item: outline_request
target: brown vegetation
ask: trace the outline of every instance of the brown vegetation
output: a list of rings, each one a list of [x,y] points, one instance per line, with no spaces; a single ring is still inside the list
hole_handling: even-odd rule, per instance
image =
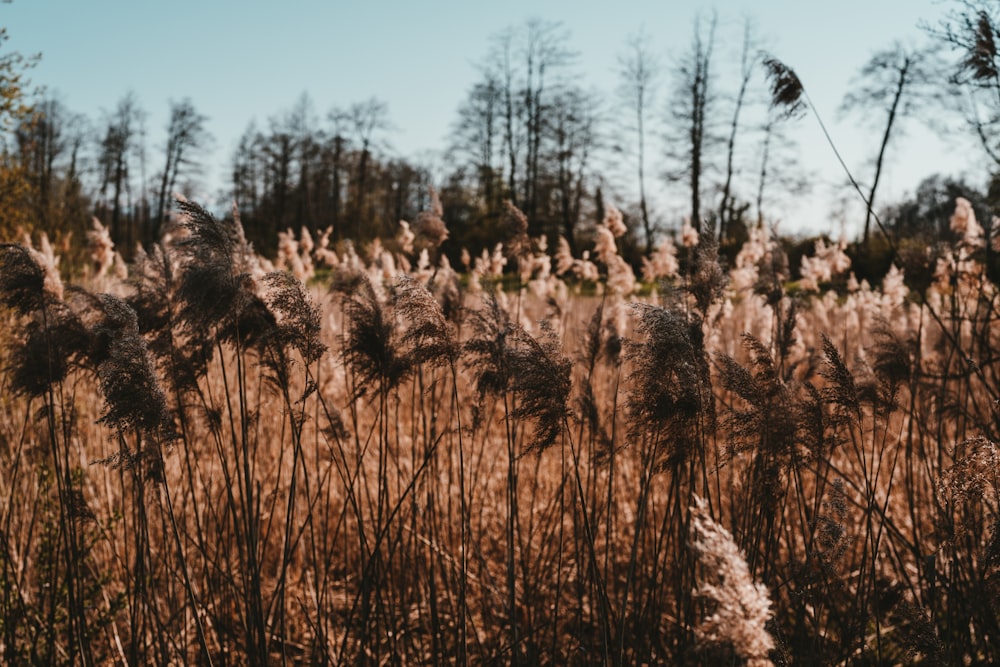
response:
[[[306,285],[251,252],[237,218],[218,221],[196,205],[181,201],[180,224],[122,280],[99,271],[74,288],[60,284],[52,256],[20,245],[0,246],[0,292],[5,308],[0,440],[0,653],[7,664],[980,664],[997,662],[1000,545],[998,541],[996,291],[981,263],[983,232],[964,205],[952,220],[957,239],[925,293],[909,293],[897,271],[877,290],[851,279],[838,295],[828,282],[847,267],[840,249],[823,247],[802,271],[810,280],[793,286],[779,244],[757,229],[727,272],[708,236],[687,238],[694,248],[664,247],[645,268],[662,283],[640,301],[615,254],[614,215],[608,216],[599,265],[569,257],[554,272],[536,240],[518,236],[516,286],[504,292],[501,257],[484,255],[467,283],[441,258],[428,260],[445,235],[437,207],[424,220],[423,258],[375,245],[363,253],[284,238],[285,267],[321,274]],[[592,285],[583,264],[604,271],[595,296],[581,292]]]

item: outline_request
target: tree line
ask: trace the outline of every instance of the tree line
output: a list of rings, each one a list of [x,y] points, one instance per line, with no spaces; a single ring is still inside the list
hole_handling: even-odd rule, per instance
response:
[[[236,200],[249,238],[264,252],[273,251],[280,229],[305,227],[314,233],[331,227],[333,240],[361,243],[394,236],[400,219],[412,220],[429,205],[429,187],[436,187],[451,235],[447,251],[488,247],[503,238],[504,204],[508,200],[525,213],[532,237],[565,238],[576,253],[588,246],[591,231],[610,201],[623,210],[629,229],[623,254],[636,262],[681,215],[733,246],[742,242],[748,227],[773,220],[783,197],[802,194],[811,186],[788,132],[806,106],[798,96],[792,106],[781,101],[782,83],[804,88],[790,68],[775,68],[754,23],[724,24],[713,14],[696,18],[688,45],[669,63],[659,56],[648,33],[640,32],[621,43],[616,89],[605,94],[585,86],[567,30],[560,24],[532,19],[494,34],[479,64],[477,78],[457,107],[449,142],[442,149],[444,168],[394,153],[390,146],[392,122],[387,105],[376,97],[317,113],[307,95],[261,125],[251,121],[228,160],[224,190],[212,195],[216,202]],[[32,60],[13,52],[0,56],[0,233],[7,238],[34,227],[62,237],[82,237],[94,215],[105,223],[122,252],[158,239],[171,212],[173,193],[195,192],[214,147],[207,120],[191,99],[171,100],[164,141],[151,147],[146,111],[131,92],[96,119],[83,118],[51,94],[32,95],[27,80]],[[983,147],[984,173],[1000,172],[1000,62],[996,59],[1000,3],[958,0],[941,24],[926,27],[927,44],[917,47],[895,43],[872,55],[845,96],[841,112],[865,119],[877,140],[870,164],[847,169],[864,206],[863,242],[885,225],[913,228],[913,206],[882,207],[885,221],[877,216],[878,187],[891,163],[892,146],[907,123],[941,117],[944,109]],[[651,191],[667,191],[684,204],[668,208]],[[898,211],[909,211],[905,221],[893,218]],[[729,52],[720,43],[740,45]]]

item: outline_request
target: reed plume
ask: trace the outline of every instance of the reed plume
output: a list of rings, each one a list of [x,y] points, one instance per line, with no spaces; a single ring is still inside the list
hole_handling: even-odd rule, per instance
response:
[[[720,299],[728,282],[728,276],[721,266],[718,253],[719,247],[718,242],[709,231],[705,230],[699,236],[699,242],[693,251],[693,260],[687,282],[686,289],[694,299],[695,305],[703,318],[707,315],[709,307]]]
[[[13,244],[1,244],[0,249],[0,302],[22,317],[11,342],[7,369],[10,374],[11,390],[32,397],[43,396],[52,384],[61,382],[73,366],[79,363],[86,357],[91,345],[90,334],[78,315],[62,298],[62,288],[55,290],[35,255],[26,247]]]
[[[803,97],[804,89],[801,81],[793,69],[774,57],[765,54],[762,59],[762,63],[765,69],[771,90],[771,104],[773,108],[780,109],[786,117],[794,117],[804,112],[805,104]]]
[[[358,377],[356,385],[356,397],[367,391],[368,385],[384,382],[387,389],[397,386],[412,370],[411,361],[400,350],[396,343],[395,328],[390,314],[379,300],[367,275],[360,274],[352,281],[356,288],[343,302],[347,318],[347,329],[342,354],[347,362],[354,370]]]
[[[47,296],[56,297],[45,289],[45,272],[25,246],[14,244],[0,244],[0,302],[22,315],[27,315],[43,306]]]
[[[700,574],[694,594],[706,604],[706,613],[695,629],[696,636],[709,650],[710,654],[721,661],[728,652],[730,661],[737,659],[749,667],[765,667],[773,664],[768,655],[776,646],[766,626],[772,616],[771,602],[767,588],[755,582],[751,576],[745,559],[728,531],[713,519],[704,500],[697,496],[691,510],[691,547],[697,556]]]
[[[81,363],[90,349],[91,339],[88,330],[75,312],[62,302],[55,302],[46,306],[44,317],[39,314],[32,317],[15,333],[9,360],[10,386],[13,391],[32,397],[39,397],[46,393],[50,386],[65,379],[70,370]]]
[[[392,301],[396,314],[406,324],[400,340],[406,349],[409,362],[413,364],[450,364],[457,361],[460,350],[455,333],[447,318],[441,305],[426,287],[411,278],[403,276],[399,278],[393,288]]]
[[[321,340],[321,318],[319,309],[308,295],[302,282],[288,272],[271,272],[264,275],[260,281],[263,287],[262,300],[274,321],[274,331],[269,337],[269,342],[281,348],[292,348],[298,351],[304,361],[310,363],[319,360],[326,350],[326,346]]]
[[[448,231],[443,218],[443,210],[438,193],[434,187],[429,188],[430,204],[429,208],[420,212],[417,217],[412,230],[414,238],[415,247],[419,249],[426,249],[437,250],[448,237]]]
[[[518,327],[513,338],[514,345],[509,351],[509,367],[513,380],[509,388],[518,400],[512,415],[517,419],[533,420],[534,431],[524,451],[542,452],[555,442],[561,431],[567,412],[567,404],[571,387],[571,363],[559,350],[559,342],[549,322],[542,321],[542,339],[540,341]]]
[[[180,214],[180,226],[188,234],[175,243],[181,272],[176,297],[179,304],[178,320],[185,332],[196,340],[213,331],[220,341],[251,345],[261,342],[274,327],[274,318],[255,292],[254,273],[259,271],[255,255],[246,240],[235,207],[232,219],[219,221],[198,205],[185,200],[178,200],[177,204]]]
[[[632,307],[638,321],[635,328],[643,339],[628,346],[628,358],[633,368],[628,378],[631,386],[627,403],[634,430],[660,434],[659,438],[670,448],[661,462],[685,460],[695,446],[696,421],[703,415],[714,415],[709,389],[706,363],[702,354],[703,337],[700,321],[671,308],[634,303]]]

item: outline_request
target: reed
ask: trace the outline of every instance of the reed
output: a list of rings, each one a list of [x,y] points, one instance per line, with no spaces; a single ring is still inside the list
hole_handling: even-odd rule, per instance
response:
[[[824,246],[806,261],[807,285],[795,285],[775,239],[758,229],[729,270],[707,235],[667,248],[646,273],[662,281],[642,299],[620,264],[612,214],[594,261],[560,254],[555,276],[515,207],[506,212],[511,245],[486,255],[468,282],[453,272],[439,249],[447,233],[434,199],[409,241],[358,249],[284,239],[286,268],[328,266],[307,284],[258,256],[245,241],[236,215],[222,220],[185,201],[169,237],[130,264],[130,277],[105,273],[80,286],[62,285],[52,256],[23,245],[0,245],[0,297],[4,322],[0,403],[0,657],[7,664],[574,664],[989,664],[997,662],[1000,483],[997,478],[998,292],[983,264],[982,228],[965,219],[951,247],[941,249],[939,277],[917,290],[895,271],[877,288],[845,277],[844,257]],[[514,260],[519,278],[504,292],[503,257]]]

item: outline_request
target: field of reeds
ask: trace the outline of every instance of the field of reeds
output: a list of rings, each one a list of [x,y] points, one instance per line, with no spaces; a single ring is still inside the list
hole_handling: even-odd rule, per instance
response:
[[[756,230],[730,267],[721,265],[713,239],[686,230],[678,248],[669,239],[647,263],[641,283],[615,250],[622,223],[612,210],[598,233],[594,257],[575,258],[561,245],[550,259],[542,242],[525,237],[523,218],[511,207],[506,242],[456,272],[438,250],[446,233],[435,210],[383,243],[363,250],[287,233],[275,264],[256,256],[244,240],[237,216],[223,221],[182,200],[177,223],[160,244],[125,268],[95,225],[93,265],[70,281],[47,243],[0,245],[3,340],[0,388],[0,663],[15,665],[623,664],[796,665],[994,664],[1000,661],[1000,556],[997,410],[1000,397],[1000,299],[990,276],[991,240],[961,201],[952,220],[954,244],[938,257],[933,283],[918,292],[894,268],[879,287],[856,282],[840,246],[820,244],[792,283],[784,254],[765,230]]]

